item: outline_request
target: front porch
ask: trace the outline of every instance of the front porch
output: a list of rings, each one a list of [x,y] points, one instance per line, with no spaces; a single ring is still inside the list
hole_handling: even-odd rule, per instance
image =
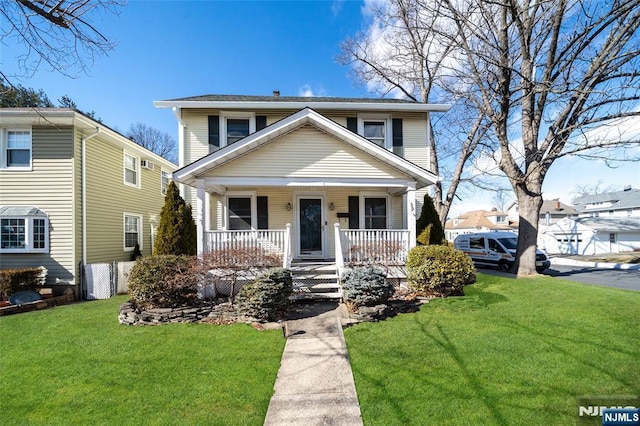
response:
[[[395,280],[398,284],[406,279],[404,266],[410,246],[410,230],[373,230],[369,229],[341,230],[338,222],[334,226],[335,251],[333,257],[312,260],[293,257],[291,225],[287,224],[284,229],[272,230],[240,230],[228,231],[222,230],[205,232],[205,253],[218,253],[217,257],[250,256],[256,265],[279,265],[293,272],[294,299],[339,299],[343,296],[339,278],[346,267],[372,264],[381,265],[387,269],[389,279]],[[243,277],[243,281],[254,278],[251,274]]]

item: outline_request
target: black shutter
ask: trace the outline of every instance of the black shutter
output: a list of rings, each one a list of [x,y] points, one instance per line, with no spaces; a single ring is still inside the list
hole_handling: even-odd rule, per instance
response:
[[[392,121],[392,128],[393,146],[398,147],[403,146],[403,130],[402,119],[394,118]]]
[[[360,225],[359,224],[359,196],[348,196],[349,222],[349,229],[359,229]]]
[[[347,117],[347,129],[357,134],[357,118],[355,117]]]
[[[257,196],[257,229],[268,229],[268,196]]]
[[[266,116],[256,116],[255,119],[256,127],[256,131],[258,131],[266,127]]]
[[[220,147],[220,135],[219,116],[208,116],[208,143],[216,147]]]

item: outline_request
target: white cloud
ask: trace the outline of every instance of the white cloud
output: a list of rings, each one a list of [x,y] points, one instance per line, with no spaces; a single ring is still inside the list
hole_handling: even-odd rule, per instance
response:
[[[310,84],[304,84],[303,86],[298,89],[298,96],[303,97],[319,97],[326,96],[326,92],[324,88],[321,86],[317,87],[315,91]]]

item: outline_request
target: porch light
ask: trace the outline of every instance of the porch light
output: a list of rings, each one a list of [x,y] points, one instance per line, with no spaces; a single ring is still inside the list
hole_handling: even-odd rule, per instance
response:
[[[335,209],[334,203],[332,201],[329,205],[329,210],[334,211]]]
[[[289,211],[291,211],[292,210],[292,206],[291,202],[288,202],[286,206],[286,210]]]

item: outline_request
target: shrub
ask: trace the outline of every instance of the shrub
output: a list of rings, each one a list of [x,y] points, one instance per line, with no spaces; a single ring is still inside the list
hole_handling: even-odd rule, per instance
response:
[[[463,295],[463,286],[474,283],[476,279],[474,266],[470,258],[460,251],[447,246],[431,245],[414,247],[409,253],[407,263],[407,277],[409,287],[418,294],[440,296]]]
[[[130,271],[128,283],[129,294],[136,303],[145,307],[174,307],[189,304],[197,295],[197,284],[199,276],[194,267],[195,263],[193,258],[188,256],[159,255],[139,258]]]
[[[378,304],[385,303],[394,293],[394,287],[386,278],[386,273],[382,268],[374,266],[367,266],[365,267],[358,267],[344,271],[341,278],[344,294],[345,302],[354,307],[365,306],[374,306]]]
[[[4,300],[8,300],[9,296],[20,291],[33,290],[37,287],[43,285],[46,278],[47,270],[43,267],[33,267],[29,268],[11,269],[0,270],[0,298]]]
[[[274,268],[258,276],[254,282],[244,285],[240,291],[236,299],[238,313],[261,320],[272,321],[282,317],[286,312],[290,304],[290,297],[293,291],[292,278],[291,271],[281,268]]]
[[[416,222],[417,242],[422,245],[437,244],[441,244],[445,241],[445,236],[439,216],[433,204],[433,201],[429,195],[425,193],[421,213]]]
[[[186,204],[184,200],[180,195],[176,184],[172,180],[168,185],[164,204],[161,210],[160,219],[157,236],[154,245],[154,253],[158,255],[195,255],[197,242],[196,227],[192,217],[192,210],[190,205]]]

